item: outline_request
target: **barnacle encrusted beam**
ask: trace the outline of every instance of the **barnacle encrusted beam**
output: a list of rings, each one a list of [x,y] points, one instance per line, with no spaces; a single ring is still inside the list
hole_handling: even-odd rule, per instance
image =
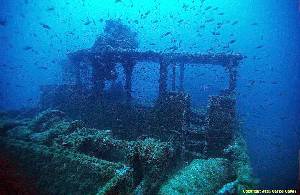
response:
[[[140,61],[150,61],[159,63],[161,59],[171,62],[189,64],[193,63],[194,64],[204,65],[205,64],[212,64],[221,65],[225,67],[228,66],[230,61],[235,62],[232,64],[237,64],[236,62],[240,61],[245,57],[240,54],[210,53],[206,54],[194,53],[189,53],[183,52],[173,53],[153,51],[149,50],[150,51],[128,50],[123,50],[117,49],[119,50],[107,50],[100,52],[93,52],[89,50],[81,50],[73,53],[69,53],[69,57],[74,59],[81,59],[88,58],[96,56],[104,59],[108,57],[112,59],[113,62],[121,63],[129,59]]]

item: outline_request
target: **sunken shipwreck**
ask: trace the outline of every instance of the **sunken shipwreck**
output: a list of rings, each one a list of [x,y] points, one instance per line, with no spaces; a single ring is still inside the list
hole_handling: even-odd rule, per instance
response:
[[[25,194],[156,194],[238,194],[244,189],[252,189],[255,183],[236,111],[236,102],[235,91],[239,64],[244,58],[242,54],[166,52],[140,50],[137,34],[124,24],[117,20],[107,20],[103,33],[95,41],[92,47],[68,53],[66,61],[62,65],[63,72],[61,85],[42,85],[39,106],[34,109],[1,113],[0,129],[1,163],[14,162],[14,168],[7,168],[11,173],[5,176],[7,183],[0,188],[14,185]],[[191,95],[186,92],[184,87],[185,77],[185,68],[191,65],[198,66],[220,66],[227,72],[228,86],[216,95],[211,95],[206,106],[201,109],[195,109],[191,104]],[[143,66],[144,61],[158,64],[158,83],[152,85],[159,88],[154,105],[144,105],[135,100],[132,94],[132,80],[136,66]],[[122,67],[124,77],[122,83],[116,81],[120,77],[116,67]],[[25,180],[27,187],[20,189]],[[14,179],[13,174],[22,176]]]

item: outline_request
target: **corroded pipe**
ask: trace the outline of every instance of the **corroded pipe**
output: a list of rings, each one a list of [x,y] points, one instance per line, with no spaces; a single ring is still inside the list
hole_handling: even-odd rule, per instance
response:
[[[167,71],[168,64],[164,59],[160,59],[160,69],[159,86],[159,95],[160,97],[166,94],[167,86],[167,77],[168,69]]]

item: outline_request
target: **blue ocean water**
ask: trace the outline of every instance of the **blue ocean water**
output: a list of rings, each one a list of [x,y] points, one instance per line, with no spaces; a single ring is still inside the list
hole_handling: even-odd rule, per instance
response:
[[[246,138],[249,154],[255,175],[261,180],[260,184],[262,188],[277,189],[295,188],[299,171],[298,164],[298,153],[300,141],[300,93],[298,89],[300,80],[300,17],[299,2],[295,0],[245,0],[241,1],[229,0],[225,1],[221,0],[160,0],[147,1],[129,0],[51,0],[47,1],[35,0],[18,0],[12,1],[0,0],[0,103],[0,110],[18,109],[36,106],[39,100],[39,89],[41,85],[61,83],[62,65],[67,53],[92,46],[97,36],[102,33],[105,21],[109,19],[118,19],[138,33],[139,49],[144,50],[169,51],[199,53],[240,53],[246,56],[239,68],[237,94],[239,118],[242,122],[243,132]],[[185,89],[192,96],[192,104],[196,106],[205,105],[209,94],[216,94],[218,90],[223,89],[228,81],[221,75],[226,74],[222,68],[210,69],[206,67],[190,66],[186,71]],[[134,70],[140,77],[133,77],[133,95],[137,100],[146,104],[151,104],[158,93],[158,65],[150,64]]]

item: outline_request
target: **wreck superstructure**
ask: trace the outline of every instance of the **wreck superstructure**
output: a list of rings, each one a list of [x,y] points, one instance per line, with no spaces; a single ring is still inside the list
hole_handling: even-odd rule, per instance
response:
[[[235,95],[238,65],[243,58],[241,54],[208,53],[203,55],[199,53],[143,51],[138,49],[134,34],[125,26],[110,20],[105,30],[106,34],[98,38],[92,48],[81,50],[67,54],[69,62],[63,65],[63,83],[56,85],[41,86],[40,113],[34,118],[5,115],[0,128],[1,132],[0,144],[1,148],[0,155],[17,161],[21,169],[31,177],[36,179],[36,185],[39,191],[50,194],[78,193],[101,194],[184,194],[215,193],[226,190],[240,190],[252,185],[251,169],[244,141],[240,134],[236,110],[236,102]],[[191,94],[187,93],[184,87],[185,77],[185,69],[192,64],[196,66],[221,66],[228,72],[228,86],[217,95],[210,96],[207,106],[200,112],[195,112],[191,103]],[[134,69],[149,63],[159,64],[158,93],[153,106],[146,106],[133,100],[132,90]],[[121,76],[116,73],[116,65],[122,65],[124,73],[124,84],[121,89],[115,90],[115,81]],[[186,187],[180,182],[176,183],[179,177],[188,181],[190,186]],[[113,82],[109,89],[106,84],[108,80]],[[171,87],[166,86],[171,79]],[[119,31],[114,32],[115,25]],[[124,38],[124,34],[131,35]],[[231,185],[233,189],[226,189]],[[167,73],[170,69],[172,74]],[[10,118],[14,118],[12,123]]]
[[[123,66],[125,78],[124,93],[125,101],[119,104],[119,108],[125,109],[128,111],[113,113],[115,108],[107,106],[103,111],[116,116],[111,118],[111,126],[107,126],[117,133],[124,135],[124,132],[130,132],[132,140],[142,136],[150,137],[154,135],[165,141],[171,139],[180,139],[184,144],[186,149],[193,154],[198,155],[223,147],[230,142],[233,132],[229,132],[234,128],[235,118],[235,93],[238,63],[244,58],[239,54],[201,54],[179,53],[169,53],[150,51],[126,50],[107,50],[97,53],[87,50],[81,50],[68,55],[71,63],[72,73],[68,72],[71,68],[66,68],[68,81],[73,81],[61,86],[48,86],[43,89],[45,102],[41,102],[44,108],[50,107],[48,103],[49,99],[56,99],[58,94],[64,93],[64,91],[73,91],[72,96],[79,97],[75,100],[80,108],[88,103],[87,96],[94,101],[100,102],[103,98],[105,82],[108,79],[104,76],[107,70],[98,67],[103,67],[102,63],[110,64],[110,71],[114,69],[117,63]],[[210,97],[206,113],[201,114],[192,112],[189,94],[185,93],[184,88],[184,69],[191,64],[201,66],[201,65],[222,66],[228,73],[229,81],[227,89],[222,90],[219,95]],[[135,66],[143,66],[143,63],[137,63],[142,62],[146,63],[153,62],[159,64],[159,91],[156,102],[153,108],[143,108],[138,105],[132,104],[132,84],[133,70]],[[117,119],[124,119],[123,121],[133,120],[128,116],[141,115],[146,116],[133,124],[129,125],[123,124],[114,125],[121,122]],[[168,66],[172,66],[172,86],[171,90],[167,90],[168,70]],[[60,107],[61,102],[69,102],[71,97],[67,96],[65,101],[60,100],[59,104],[51,106],[63,110],[66,104]],[[179,66],[179,79],[175,76],[175,66]],[[89,81],[87,81],[86,69],[90,69]],[[164,132],[151,132],[158,128],[163,129]],[[176,91],[175,84],[179,80],[179,87]],[[82,83],[90,83],[89,89]],[[123,129],[118,129],[118,126],[123,126]],[[56,96],[50,97],[52,93]]]

